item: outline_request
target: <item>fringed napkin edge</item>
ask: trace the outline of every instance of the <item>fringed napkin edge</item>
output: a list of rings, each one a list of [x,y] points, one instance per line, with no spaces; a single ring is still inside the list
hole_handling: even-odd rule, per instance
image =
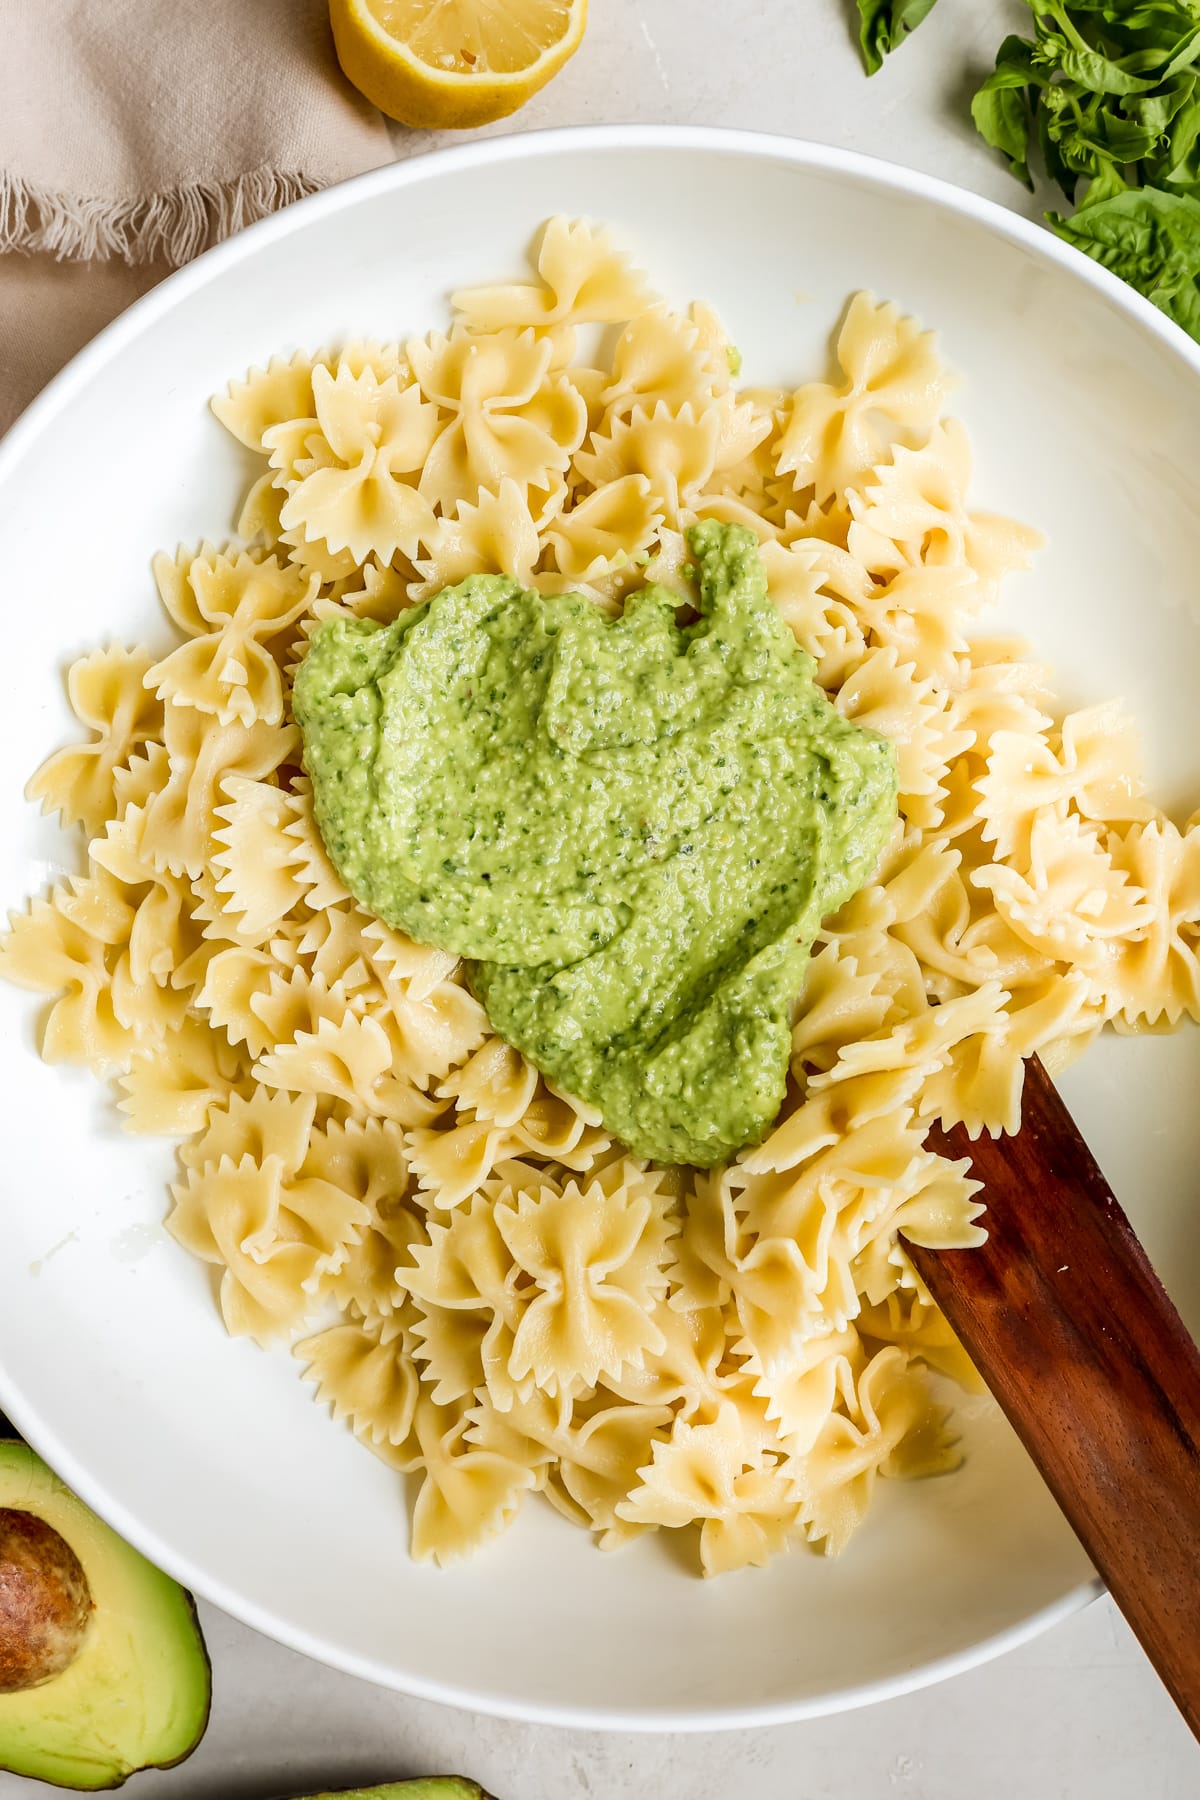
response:
[[[323,184],[300,172],[261,167],[224,182],[202,181],[182,184],[133,200],[110,200],[49,190],[0,170],[0,252],[46,252],[63,261],[123,260],[137,265],[160,261],[176,268],[238,230],[319,189]]]

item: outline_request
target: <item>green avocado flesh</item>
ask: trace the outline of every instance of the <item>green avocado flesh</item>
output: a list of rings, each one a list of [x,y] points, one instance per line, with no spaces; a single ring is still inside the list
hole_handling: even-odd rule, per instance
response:
[[[386,625],[332,619],[317,631],[295,680],[294,697],[319,828],[340,878],[363,905],[412,937],[472,960],[469,976],[496,1029],[560,1088],[598,1106],[607,1129],[644,1157],[710,1167],[763,1134],[784,1098],[793,1014],[816,929],[869,878],[896,817],[897,767],[891,744],[839,716],[813,679],[815,667],[771,602],[755,537],[747,528],[704,522],[688,534],[698,576],[697,620],[678,623],[679,596],[653,584],[632,595],[616,619],[579,594],[546,599],[503,576],[474,576]]]
[[[210,1667],[189,1595],[119,1538],[79,1501],[24,1443],[0,1442],[0,1509],[32,1513],[59,1534],[82,1565],[94,1606],[77,1655],[67,1668],[37,1686],[0,1694],[0,1769],[65,1787],[92,1790],[119,1786],[133,1771],[178,1763],[198,1744],[207,1723],[210,1695]],[[5,1601],[5,1569],[0,1566],[0,1606]]]
[[[490,1800],[478,1783],[458,1777],[432,1777],[306,1796],[303,1800]]]

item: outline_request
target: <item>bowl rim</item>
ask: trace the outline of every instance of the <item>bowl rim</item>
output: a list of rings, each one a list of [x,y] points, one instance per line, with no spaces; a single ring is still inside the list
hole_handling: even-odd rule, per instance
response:
[[[921,200],[979,225],[1098,291],[1200,378],[1200,344],[1121,279],[1034,221],[939,177],[848,149],[748,129],[660,124],[598,124],[515,132],[424,152],[331,186],[256,222],[169,275],[117,317],[67,363],[0,438],[0,486],[100,369],[117,359],[146,327],[239,262],[319,219],[380,195],[495,160],[516,162],[568,153],[639,149],[707,152],[783,162]],[[802,1721],[901,1696],[986,1663],[1036,1637],[1104,1593],[1099,1577],[1078,1583],[1049,1604],[965,1648],[838,1692],[769,1704],[688,1710],[652,1707],[634,1712],[579,1703],[518,1703],[394,1669],[371,1656],[360,1656],[246,1600],[143,1523],[120,1497],[92,1478],[48,1422],[25,1406],[15,1374],[0,1367],[0,1405],[14,1426],[95,1512],[144,1555],[194,1593],[241,1623],[319,1663],[417,1698],[531,1724],[641,1732],[760,1728]]]

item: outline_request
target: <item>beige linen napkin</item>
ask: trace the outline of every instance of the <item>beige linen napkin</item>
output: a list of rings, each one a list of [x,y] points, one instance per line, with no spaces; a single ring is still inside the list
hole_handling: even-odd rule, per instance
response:
[[[336,63],[323,0],[0,0],[0,432],[64,361],[105,323],[161,276],[237,228],[309,192],[392,159],[384,120],[347,84]]]

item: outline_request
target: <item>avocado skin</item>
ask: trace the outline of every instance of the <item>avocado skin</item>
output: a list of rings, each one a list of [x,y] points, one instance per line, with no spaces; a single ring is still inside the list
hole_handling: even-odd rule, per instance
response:
[[[35,1690],[0,1696],[0,1769],[66,1788],[90,1791],[114,1789],[143,1767],[172,1768],[192,1754],[207,1727],[211,1697],[211,1667],[192,1596],[120,1539],[59,1481],[0,1415],[0,1504],[31,1511],[58,1530],[82,1561],[97,1608],[82,1651],[70,1668]],[[113,1726],[115,1694],[136,1684],[145,1703],[132,1711],[145,1721],[145,1738]],[[163,1688],[163,1670],[173,1661],[169,1684]]]
[[[478,1783],[461,1777],[442,1776],[414,1779],[362,1788],[332,1791],[301,1797],[301,1800],[491,1800]]]

